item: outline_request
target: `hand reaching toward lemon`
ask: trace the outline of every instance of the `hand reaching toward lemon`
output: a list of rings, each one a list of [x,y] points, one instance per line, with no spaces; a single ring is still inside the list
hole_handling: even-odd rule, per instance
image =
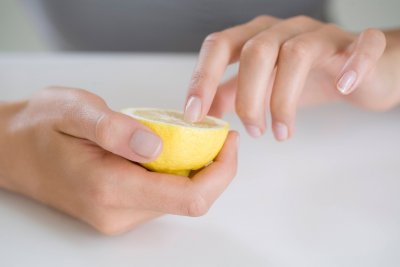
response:
[[[359,34],[348,32],[335,25],[303,16],[297,16],[285,19],[264,15],[250,21],[209,35],[204,41],[190,83],[186,101],[185,117],[190,121],[199,121],[207,114],[220,116],[227,112],[235,111],[249,134],[254,137],[260,137],[266,132],[268,123],[277,141],[283,141],[292,137],[294,133],[297,107],[335,101],[346,101],[357,106],[372,110],[386,110],[398,105],[400,101],[400,77],[399,73],[400,51],[400,30],[381,31],[377,29],[367,29]],[[220,84],[227,66],[236,62],[240,63],[237,74],[225,83]]]

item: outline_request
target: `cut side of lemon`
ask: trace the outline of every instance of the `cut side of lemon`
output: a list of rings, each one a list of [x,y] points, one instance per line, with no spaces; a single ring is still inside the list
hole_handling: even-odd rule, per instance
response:
[[[129,108],[121,110],[121,112],[133,118],[149,128],[163,140],[163,148],[158,158],[154,161],[141,164],[146,168],[153,171],[188,176],[191,170],[197,170],[209,164],[217,155],[221,149],[226,139],[229,129],[229,123],[214,117],[208,116],[201,122],[191,123],[184,121],[183,117],[183,113],[175,110],[169,110],[153,108]]]

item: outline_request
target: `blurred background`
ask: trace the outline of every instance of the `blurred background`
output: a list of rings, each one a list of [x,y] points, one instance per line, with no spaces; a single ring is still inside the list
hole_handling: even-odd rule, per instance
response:
[[[400,21],[398,12],[400,9],[400,0],[383,0],[379,1],[373,0],[330,0],[327,13],[329,18],[343,27],[350,30],[358,31],[367,27],[389,28],[393,27],[400,26]],[[49,46],[40,35],[34,26],[30,17],[24,9],[20,0],[0,0],[0,52],[13,51],[46,51],[50,50]]]

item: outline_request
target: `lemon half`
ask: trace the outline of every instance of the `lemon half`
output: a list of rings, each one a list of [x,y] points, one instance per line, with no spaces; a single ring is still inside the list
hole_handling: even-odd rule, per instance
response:
[[[183,120],[183,113],[178,111],[153,108],[128,108],[121,111],[121,112],[130,116],[143,124],[149,128],[161,138],[163,142],[163,148],[158,158],[154,161],[141,164],[146,168],[153,171],[188,176],[191,170],[197,170],[207,165],[215,158],[225,142],[229,129],[229,123],[211,116],[207,116],[202,122],[190,123]]]

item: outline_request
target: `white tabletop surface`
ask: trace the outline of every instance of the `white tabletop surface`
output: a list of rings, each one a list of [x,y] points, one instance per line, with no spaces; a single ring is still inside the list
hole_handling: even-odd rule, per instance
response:
[[[246,135],[235,116],[226,117],[241,134],[239,172],[233,183],[205,216],[198,218],[167,216],[151,222],[123,235],[115,237],[102,236],[83,223],[18,195],[0,190],[0,266],[115,266],[311,266],[400,266],[400,109],[380,114],[363,111],[342,104],[304,110],[299,113],[295,138],[287,143],[278,143],[273,140],[270,132],[260,140],[253,140]],[[85,88],[102,96],[114,110],[130,106],[149,106],[181,108],[195,58],[189,55],[136,55],[132,54],[106,55],[92,54],[56,55],[2,54],[0,58],[0,100],[11,100],[26,97],[43,87],[54,84]]]

